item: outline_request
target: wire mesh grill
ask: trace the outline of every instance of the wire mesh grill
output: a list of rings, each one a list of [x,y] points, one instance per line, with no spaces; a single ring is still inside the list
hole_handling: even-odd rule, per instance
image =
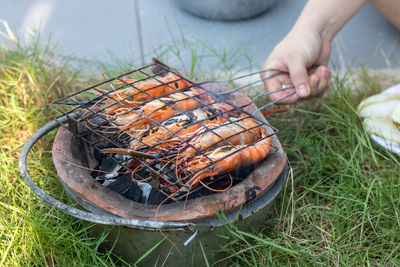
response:
[[[257,162],[257,151],[262,152],[258,160],[263,160],[268,152],[264,149],[270,137],[277,133],[277,129],[255,116],[250,108],[257,99],[269,95],[274,91],[256,95],[251,102],[238,104],[231,95],[256,83],[260,80],[229,90],[212,90],[206,85],[210,82],[194,82],[155,59],[153,63],[87,88],[53,102],[52,106],[64,115],[69,116],[69,129],[98,153],[108,157],[121,166],[120,173],[129,173],[133,182],[147,182],[169,199],[177,201],[204,188],[213,191],[224,190],[232,185],[236,176],[240,176],[235,170]],[[212,84],[221,84],[261,73],[257,72],[224,81],[213,81]],[[273,101],[259,108],[264,109],[278,101]],[[265,78],[269,79],[282,73],[276,73]],[[292,87],[288,87],[277,91],[286,90]],[[215,188],[216,183],[220,188]]]

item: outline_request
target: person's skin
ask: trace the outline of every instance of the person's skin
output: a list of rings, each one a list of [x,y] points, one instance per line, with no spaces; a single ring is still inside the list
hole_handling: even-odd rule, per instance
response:
[[[400,30],[400,1],[398,0],[370,0],[371,3],[389,20],[396,28]]]
[[[285,37],[273,50],[263,65],[263,70],[272,69],[276,69],[282,72],[286,72],[289,74],[283,74],[264,81],[265,86],[270,93],[280,89],[294,84],[295,89],[290,89],[279,92],[272,93],[270,97],[273,101],[283,98],[291,93],[296,92],[293,96],[288,97],[278,103],[285,104],[295,103],[300,100],[322,95],[329,87],[331,75],[331,70],[327,67],[331,52],[332,41],[335,36],[348,21],[363,7],[367,0],[309,0],[290,32]],[[400,29],[400,0],[373,0],[372,2],[394,25]],[[261,77],[264,78],[275,73],[273,72],[263,72]],[[310,68],[313,66],[319,66],[316,68]]]

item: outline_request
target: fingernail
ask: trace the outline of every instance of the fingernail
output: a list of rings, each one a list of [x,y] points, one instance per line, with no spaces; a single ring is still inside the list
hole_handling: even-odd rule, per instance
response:
[[[309,91],[307,87],[304,85],[299,85],[297,89],[297,91],[300,97],[307,97],[309,95]]]
[[[329,71],[327,70],[323,70],[322,75],[323,78],[328,78],[329,74]]]

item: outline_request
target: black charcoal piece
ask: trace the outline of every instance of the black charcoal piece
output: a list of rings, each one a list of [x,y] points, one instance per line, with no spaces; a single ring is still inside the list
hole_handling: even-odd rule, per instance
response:
[[[139,202],[142,195],[142,192],[136,183],[136,182],[131,181],[130,188],[129,192],[125,195],[124,196],[136,202]]]
[[[97,180],[98,180],[97,176],[101,176],[105,175],[105,172],[112,172],[116,167],[118,165],[116,161],[111,158],[102,156],[104,157],[99,158],[99,166],[96,168],[100,171],[97,171],[95,170],[91,172],[91,176]],[[95,149],[94,151],[96,151]]]
[[[131,174],[124,174],[126,175],[119,176],[116,180],[112,182],[108,185],[106,186],[110,189],[123,195],[127,194],[130,189],[130,185],[132,182],[130,175]]]
[[[94,149],[93,156],[100,161],[100,166],[101,164],[101,162],[107,157],[102,153],[101,153],[99,149]]]
[[[118,164],[117,163],[114,159],[107,157],[103,159],[99,167],[101,168],[98,170],[107,171],[113,171]]]
[[[99,175],[94,177],[96,181],[97,181],[103,184],[106,179],[105,175],[103,174],[101,175]],[[93,178],[94,174],[98,174],[100,173],[96,171],[92,171],[91,174]]]
[[[106,180],[102,183],[104,187],[105,186],[108,187],[109,185],[117,180],[116,178],[107,178],[107,177],[105,174]]]
[[[138,187],[139,187],[142,192],[141,197],[139,202],[142,203],[147,204],[150,193],[152,189],[152,188],[148,183],[142,182],[137,182]]]
[[[151,190],[147,204],[154,205],[167,204],[172,202],[172,200],[170,199],[165,195],[161,193],[153,188]]]
[[[100,174],[98,171],[94,170],[90,172],[90,174],[92,177],[93,178],[97,180],[99,179],[97,178],[101,175]]]

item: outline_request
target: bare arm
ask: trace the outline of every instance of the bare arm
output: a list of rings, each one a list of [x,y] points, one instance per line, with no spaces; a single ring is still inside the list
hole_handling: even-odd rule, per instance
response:
[[[400,1],[398,0],[370,0],[371,3],[389,20],[396,28],[400,30]]]
[[[295,24],[291,30],[287,35],[273,50],[264,64],[263,69],[273,68],[289,72],[289,75],[280,75],[273,79],[266,80],[265,84],[268,91],[274,91],[280,89],[282,85],[293,84],[297,94],[286,99],[281,103],[293,103],[297,102],[299,98],[308,98],[322,94],[329,86],[331,72],[327,67],[331,51],[331,43],[333,38],[340,30],[363,6],[368,0],[309,0]],[[293,92],[288,90],[280,93],[271,94],[273,101]],[[321,65],[316,69],[309,73],[308,70],[312,65]],[[264,76],[269,75],[264,72]]]
[[[297,30],[298,27],[301,30],[305,28],[320,34],[321,38],[326,38],[331,41],[333,38],[350,19],[366,4],[367,0],[310,0],[306,5],[292,30]]]

